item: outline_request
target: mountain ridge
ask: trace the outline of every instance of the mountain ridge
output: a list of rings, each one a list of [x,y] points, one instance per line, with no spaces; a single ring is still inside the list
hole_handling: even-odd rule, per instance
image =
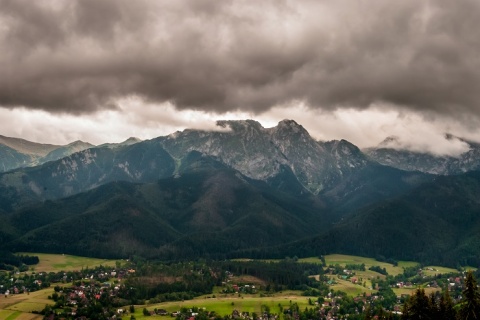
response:
[[[126,257],[138,253],[168,256],[175,252],[177,256],[193,250],[198,254],[206,249],[197,245],[187,249],[182,243],[190,241],[192,235],[210,247],[216,247],[221,256],[231,251],[256,245],[268,245],[291,240],[301,236],[305,230],[312,230],[313,221],[321,221],[321,217],[315,209],[298,201],[289,201],[289,196],[273,189],[264,183],[253,182],[236,171],[207,156],[194,152],[187,156],[178,175],[161,179],[156,182],[141,184],[126,182],[112,182],[95,189],[63,199],[43,202],[35,206],[19,210],[9,216],[8,221],[18,236],[7,245],[10,250],[22,250],[29,248],[42,251],[59,251],[100,256],[102,251],[105,255]],[[68,248],[61,240],[69,235],[72,242]],[[219,238],[224,239],[221,248],[215,241]],[[74,236],[69,226],[74,226]]]
[[[420,162],[422,154],[411,155],[413,165],[403,170],[393,165],[385,165],[347,140],[317,141],[299,124],[292,120],[281,120],[276,127],[266,128],[254,120],[232,121],[223,120],[216,131],[186,130],[144,141],[129,139],[122,143],[90,147],[82,142],[73,143],[70,147],[84,149],[64,156],[58,151],[60,159],[49,161],[37,166],[14,169],[0,174],[0,239],[11,250],[47,250],[70,253],[127,257],[135,252],[152,257],[171,259],[205,256],[223,258],[246,254],[266,256],[321,254],[327,251],[387,256],[392,258],[436,262],[434,255],[445,250],[445,262],[451,265],[453,260],[477,262],[472,257],[480,252],[476,217],[480,210],[475,197],[480,191],[475,171],[451,176],[425,173],[429,161]],[[476,146],[472,144],[471,162],[459,163],[456,168],[476,169]],[[21,159],[21,153],[0,144],[8,158]],[[68,238],[72,225],[76,231],[69,244],[60,240]],[[429,250],[428,239],[437,243]],[[419,235],[424,227],[425,236]]]
[[[388,147],[392,143],[381,144],[377,147],[367,148],[362,151],[373,160],[381,164],[394,167],[402,170],[411,171],[420,171],[426,173],[440,175],[454,175],[480,169],[480,144],[465,139],[457,138],[467,144],[470,149],[456,156],[443,155],[445,156],[434,155],[426,152],[412,151],[400,148]]]

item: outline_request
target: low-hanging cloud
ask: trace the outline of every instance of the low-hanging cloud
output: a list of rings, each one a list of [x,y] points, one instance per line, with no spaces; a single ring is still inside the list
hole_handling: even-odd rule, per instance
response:
[[[11,108],[19,106],[51,112],[79,114],[118,108],[118,101],[130,96],[140,97],[147,103],[171,103],[178,109],[191,109],[222,113],[241,109],[258,114],[278,105],[299,101],[311,108],[330,110],[345,108],[365,109],[383,102],[400,109],[465,117],[478,115],[480,96],[480,39],[476,33],[480,26],[480,2],[473,0],[403,1],[363,0],[315,1],[236,1],[198,0],[168,1],[90,0],[60,1],[0,0],[0,106]]]

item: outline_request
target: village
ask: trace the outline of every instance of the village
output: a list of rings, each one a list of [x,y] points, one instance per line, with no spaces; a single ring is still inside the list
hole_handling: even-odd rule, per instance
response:
[[[220,315],[212,304],[207,308],[198,306],[198,299],[190,300],[194,296],[176,295],[172,292],[171,299],[181,299],[184,306],[177,309],[163,306],[158,296],[147,299],[138,299],[140,287],[131,285],[140,274],[136,268],[145,269],[143,264],[128,263],[122,266],[101,266],[66,272],[4,271],[0,271],[0,299],[9,299],[15,295],[27,295],[38,290],[53,287],[53,293],[47,297],[52,301],[41,310],[34,311],[48,319],[90,319],[94,314],[97,319],[99,314],[105,319],[134,319],[140,310],[143,317],[167,316],[182,320],[229,319],[261,320],[290,319],[303,319],[305,314],[320,319],[355,319],[355,315],[361,316],[370,310],[381,310],[392,315],[400,315],[404,303],[416,288],[424,288],[437,295],[447,287],[455,303],[461,301],[465,272],[443,274],[432,268],[422,268],[418,266],[406,268],[402,274],[389,275],[387,271],[377,266],[367,267],[363,264],[328,265],[324,267],[322,274],[309,276],[309,285],[299,285],[296,294],[302,299],[274,304],[263,303],[260,311],[254,312],[237,307],[234,303],[245,299],[271,299],[277,301],[286,287],[278,292],[269,284],[243,281],[234,272],[227,270],[219,272],[205,266],[196,266],[191,263],[183,263],[189,270],[190,276],[204,277],[208,275],[218,282],[211,293],[200,299],[213,301],[223,299],[231,302],[231,313]],[[348,293],[352,288],[357,290],[357,294]],[[338,289],[342,285],[345,291]],[[191,302],[191,307],[184,307]]]

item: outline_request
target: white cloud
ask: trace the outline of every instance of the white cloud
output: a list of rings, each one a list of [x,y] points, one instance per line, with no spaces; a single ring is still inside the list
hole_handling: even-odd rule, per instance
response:
[[[401,148],[418,151],[424,151],[439,155],[457,155],[467,150],[467,145],[457,139],[449,140],[445,139],[445,132],[480,142],[480,129],[465,126],[462,121],[453,121],[447,118],[436,117],[427,119],[420,114],[402,114],[387,106],[373,107],[367,110],[341,109],[331,112],[325,112],[315,109],[310,109],[301,103],[276,107],[259,115],[255,115],[247,112],[230,112],[222,114],[191,110],[178,111],[169,103],[161,104],[146,103],[140,99],[132,97],[118,102],[119,109],[100,111],[90,115],[77,116],[62,114],[51,114],[44,111],[21,109],[8,109],[0,108],[0,116],[3,125],[0,134],[43,143],[66,144],[75,140],[81,140],[96,144],[108,142],[120,142],[133,136],[143,139],[149,139],[170,134],[178,130],[190,129],[211,130],[223,130],[215,125],[216,120],[225,119],[231,120],[248,119],[255,119],[265,127],[272,127],[284,119],[293,119],[306,128],[315,139],[326,141],[336,139],[345,139],[362,148],[378,145],[386,137],[394,135],[398,137]]]

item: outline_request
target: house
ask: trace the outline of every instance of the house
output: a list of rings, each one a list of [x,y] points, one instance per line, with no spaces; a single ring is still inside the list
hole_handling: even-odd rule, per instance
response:
[[[157,309],[156,312],[157,315],[165,316],[168,315],[168,314],[167,310],[163,309]]]

